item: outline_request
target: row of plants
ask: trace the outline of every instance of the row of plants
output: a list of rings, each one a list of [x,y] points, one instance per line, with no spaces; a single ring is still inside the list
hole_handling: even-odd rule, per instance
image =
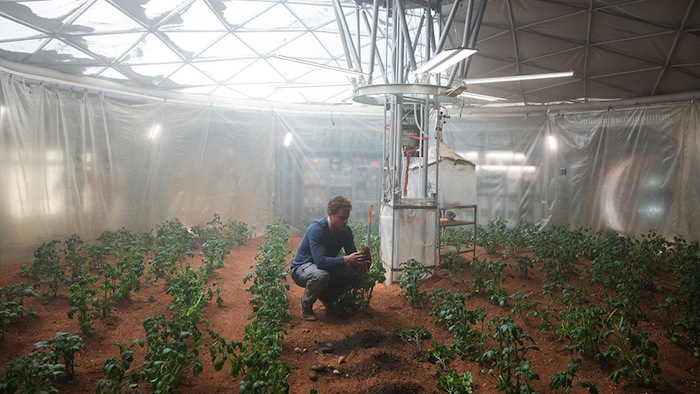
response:
[[[541,229],[529,224],[521,224],[509,230],[502,219],[493,219],[488,226],[489,230],[479,227],[477,231],[477,242],[495,246],[490,255],[497,254],[495,250],[503,250],[502,258],[514,256],[516,260],[515,267],[522,278],[527,278],[527,270],[538,264],[546,279],[542,289],[544,294],[561,292],[567,282],[574,278],[585,284],[600,289],[601,297],[617,308],[623,308],[626,318],[634,320],[646,320],[644,308],[663,311],[666,315],[667,333],[674,342],[690,347],[696,356],[700,358],[700,344],[698,335],[700,320],[700,241],[686,241],[681,235],[669,241],[653,230],[639,236],[623,236],[614,232],[593,232],[587,229],[572,230],[560,225]],[[654,289],[665,293],[665,302],[657,305],[640,305]],[[669,272],[678,284],[677,288],[654,282],[654,275]],[[524,250],[532,254],[514,254]],[[465,232],[464,237],[469,240],[471,235]],[[518,248],[507,248],[517,244]]]
[[[493,219],[486,228],[477,227],[476,241],[492,258],[467,262],[457,254],[446,256],[440,266],[451,280],[454,290],[435,288],[428,294],[422,287],[432,273],[416,260],[404,261],[399,285],[410,306],[421,308],[430,300],[436,324],[445,328],[454,335],[454,342],[449,346],[434,344],[433,348],[449,353],[440,360],[451,360],[455,354],[483,364],[482,372],[495,378],[497,388],[504,392],[531,392],[530,382],[540,378],[530,366],[525,353],[537,349],[523,328],[515,324],[516,316],[529,327],[552,332],[571,356],[566,369],[551,376],[549,385],[552,390],[570,391],[582,361],[589,359],[600,363],[610,359],[617,365],[609,376],[614,381],[629,380],[639,385],[653,388],[665,384],[659,377],[658,346],[651,338],[651,333],[637,328],[640,321],[647,320],[649,312],[662,311],[667,315],[667,333],[674,342],[691,348],[697,358],[700,320],[697,309],[700,298],[700,256],[697,241],[687,242],[680,236],[670,242],[653,231],[640,237],[624,236],[614,233],[606,234],[557,226],[542,229],[527,223],[508,228],[502,219]],[[539,270],[544,278],[541,295],[516,293],[509,295],[501,284],[513,274],[504,275],[508,266],[519,278],[527,279],[534,268]],[[512,315],[488,319],[485,308],[470,310],[466,306],[469,297],[482,297]],[[680,284],[676,291],[654,283],[655,273],[670,272]],[[660,289],[666,294],[665,303],[658,305],[648,304],[654,289]],[[474,236],[468,230],[450,231],[451,242],[460,237],[467,243]],[[468,272],[471,278],[471,288],[463,292],[462,272]],[[575,384],[597,393],[593,383],[582,381]]]
[[[186,264],[178,275],[166,281],[166,291],[172,298],[167,308],[168,313],[146,318],[142,323],[147,337],[135,339],[128,347],[123,343],[116,344],[120,350],[119,359],[113,356],[105,360],[103,367],[105,378],[99,381],[96,388],[96,393],[120,393],[136,390],[143,385],[147,385],[150,392],[157,393],[171,393],[177,391],[184,373],[188,370],[194,378],[203,371],[204,367],[200,359],[200,351],[206,348],[215,349],[211,343],[221,337],[211,329],[210,324],[204,317],[204,309],[214,297],[214,292],[208,284],[206,270],[203,266],[196,270]],[[138,346],[145,348],[144,360],[140,363],[135,363],[133,348]]]
[[[135,339],[129,346],[118,342],[119,358],[113,356],[105,360],[103,367],[105,378],[97,382],[96,393],[121,393],[139,389],[143,385],[147,385],[151,393],[176,393],[185,372],[196,378],[205,368],[200,358],[200,352],[208,350],[213,362],[222,351],[223,337],[211,328],[211,324],[204,316],[205,309],[213,299],[217,307],[221,307],[223,303],[217,270],[223,267],[224,258],[234,246],[245,243],[250,236],[246,225],[231,221],[224,225],[216,213],[213,220],[204,227],[197,227],[187,230],[177,221],[167,221],[156,226],[152,252],[146,277],[153,282],[163,279],[166,293],[171,297],[166,313],[145,319],[143,325],[147,337]],[[197,246],[200,246],[201,264],[195,270],[185,257],[192,257]],[[134,349],[136,345],[145,348],[143,361],[135,364]]]
[[[76,234],[64,241],[54,240],[44,243],[35,250],[33,265],[21,267],[19,275],[32,281],[35,289],[44,288],[43,295],[48,303],[53,298],[65,296],[70,300],[71,306],[67,313],[68,317],[78,319],[83,334],[94,335],[92,320],[109,316],[118,301],[131,299],[133,293],[139,292],[144,282],[171,281],[182,272],[188,259],[193,258],[198,248],[206,277],[211,276],[215,270],[223,267],[224,258],[234,246],[244,243],[251,235],[247,225],[233,220],[223,224],[218,214],[214,214],[214,218],[203,227],[196,226],[188,229],[177,219],[165,221],[156,225],[151,232],[137,234],[123,228],[117,231],[104,231],[94,243],[87,244]],[[67,287],[68,295],[62,292]]]
[[[250,235],[246,225],[233,221],[224,226],[217,214],[205,227],[197,227],[185,232],[178,221],[168,221],[156,226],[153,253],[149,265],[147,278],[154,282],[163,279],[166,292],[172,297],[165,314],[145,319],[143,325],[147,337],[136,339],[128,347],[123,343],[116,344],[120,350],[119,359],[111,357],[104,362],[103,371],[106,377],[98,382],[96,392],[101,393],[121,393],[136,389],[145,383],[152,393],[171,393],[177,391],[184,373],[188,372],[195,378],[205,369],[199,355],[202,350],[208,350],[213,361],[222,350],[221,345],[223,338],[211,328],[211,324],[204,316],[205,309],[214,298],[217,306],[222,307],[221,289],[218,285],[220,277],[215,275],[217,269],[223,268],[223,260],[233,247],[246,242]],[[185,257],[193,257],[196,246],[200,244],[201,265],[196,269],[185,261]],[[145,348],[145,354],[142,362],[135,365],[133,348],[138,345]]]
[[[439,367],[438,389],[449,393],[464,392],[472,392],[471,384],[472,378],[469,371],[464,371],[461,375],[448,367],[456,355],[476,361],[484,366],[482,373],[495,377],[497,389],[507,393],[524,393],[533,392],[529,382],[539,379],[539,375],[530,368],[530,363],[524,355],[530,350],[537,349],[528,335],[524,333],[522,327],[515,325],[511,317],[502,318],[497,316],[486,322],[486,308],[471,310],[466,308],[466,300],[472,295],[436,287],[429,294],[420,286],[425,282],[430,271],[415,260],[408,260],[404,266],[399,285],[410,305],[414,307],[423,307],[428,299],[432,307],[430,312],[436,325],[445,327],[454,337],[454,341],[448,346],[433,341],[432,346],[427,352],[427,359]]]
[[[33,281],[33,285],[21,283],[2,289],[4,305],[12,305],[15,313],[2,320],[3,333],[13,318],[21,318],[24,313],[22,299],[37,296],[33,289],[44,288],[43,295],[45,304],[58,297],[65,297],[70,301],[69,318],[77,317],[82,332],[89,335],[95,334],[92,324],[93,320],[109,316],[118,300],[130,301],[132,294],[138,292],[146,280],[153,283],[162,282],[172,299],[164,314],[144,319],[145,338],[136,339],[128,346],[123,343],[116,344],[120,351],[119,357],[109,357],[104,363],[105,378],[98,383],[96,390],[101,393],[123,393],[147,385],[150,392],[167,393],[176,392],[182,376],[187,370],[194,378],[204,369],[199,357],[201,350],[207,347],[212,355],[219,351],[218,343],[221,339],[204,317],[204,309],[215,297],[217,306],[222,306],[217,269],[222,268],[224,259],[233,247],[247,241],[251,235],[247,225],[233,221],[223,224],[217,213],[205,227],[186,228],[176,219],[157,224],[152,232],[136,234],[124,229],[117,231],[105,231],[93,244],[86,244],[75,234],[65,241],[53,240],[37,248],[33,265],[21,267],[19,275]],[[66,362],[67,368],[54,365],[56,357],[41,351],[38,343],[33,352],[7,364],[6,371],[17,375],[33,377],[51,392],[50,384],[73,374],[73,364]],[[145,348],[143,362],[135,362],[133,349],[136,345]],[[20,385],[12,383],[5,386],[9,392],[45,392],[28,390],[24,391]],[[202,262],[194,269],[188,260],[194,257],[198,248]]]
[[[240,376],[239,393],[283,393],[288,391],[289,365],[279,359],[282,352],[283,337],[286,333],[284,325],[290,318],[287,310],[289,302],[285,293],[290,290],[286,278],[287,259],[291,252],[286,246],[288,238],[286,224],[277,222],[267,226],[264,242],[260,245],[255,264],[251,267],[253,271],[244,277],[244,283],[251,282],[247,289],[251,295],[250,302],[253,312],[245,329],[243,341],[226,342],[223,338],[216,342],[218,349],[211,354],[216,370],[220,370],[226,362],[230,362],[230,374],[234,379]]]

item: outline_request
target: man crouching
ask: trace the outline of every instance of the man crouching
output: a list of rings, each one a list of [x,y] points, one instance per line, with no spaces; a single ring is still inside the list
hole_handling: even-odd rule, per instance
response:
[[[327,307],[342,294],[353,286],[358,277],[354,266],[366,260],[366,255],[357,251],[352,230],[347,224],[352,206],[350,200],[343,196],[335,196],[329,200],[327,210],[327,216],[314,222],[307,228],[296,253],[291,263],[291,277],[297,285],[306,288],[301,299],[302,319],[309,321],[318,320],[312,308],[317,299]],[[342,248],[346,252],[344,256],[337,257]]]

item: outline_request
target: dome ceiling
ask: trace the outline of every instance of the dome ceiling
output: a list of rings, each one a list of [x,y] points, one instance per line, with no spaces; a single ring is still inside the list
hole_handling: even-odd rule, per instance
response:
[[[228,1],[224,0],[56,0],[48,1],[0,1],[0,66],[9,71],[42,70],[88,82],[97,81],[143,90],[175,92],[233,99],[294,103],[351,103],[353,76],[284,60],[288,57],[339,68],[358,62],[367,73],[370,47],[369,25],[362,22],[371,17],[373,1],[289,0]],[[479,51],[471,58],[466,78],[476,78],[573,70],[574,77],[552,80],[527,81],[469,86],[469,92],[503,97],[507,103],[568,103],[674,94],[700,90],[700,2],[695,0],[561,0],[487,0],[475,47]],[[459,1],[446,48],[457,46],[466,19],[482,0]],[[358,58],[349,60],[342,35],[358,38]],[[403,1],[407,14],[419,9],[429,1]],[[380,27],[376,47],[390,48],[385,38],[388,33]],[[378,54],[377,69],[389,57],[387,51]],[[422,25],[409,19],[409,30],[415,32]],[[455,1],[444,1],[443,8],[446,16]],[[336,16],[340,13],[346,17],[343,24]]]

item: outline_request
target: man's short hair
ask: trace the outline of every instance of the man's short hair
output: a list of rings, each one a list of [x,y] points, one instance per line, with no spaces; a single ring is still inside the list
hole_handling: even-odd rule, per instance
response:
[[[338,195],[331,198],[328,203],[327,211],[331,214],[336,214],[340,209],[347,208],[348,210],[352,210],[352,205],[351,201],[347,198],[340,195]]]

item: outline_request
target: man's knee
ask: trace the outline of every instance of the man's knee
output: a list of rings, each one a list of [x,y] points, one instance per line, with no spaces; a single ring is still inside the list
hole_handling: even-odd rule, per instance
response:
[[[328,284],[330,279],[330,275],[327,271],[320,269],[315,269],[309,276],[307,283],[307,287],[310,285],[317,287],[322,287]]]
[[[357,275],[356,271],[353,267],[349,265],[344,265],[337,273],[337,280],[344,283],[349,282],[353,282]]]

